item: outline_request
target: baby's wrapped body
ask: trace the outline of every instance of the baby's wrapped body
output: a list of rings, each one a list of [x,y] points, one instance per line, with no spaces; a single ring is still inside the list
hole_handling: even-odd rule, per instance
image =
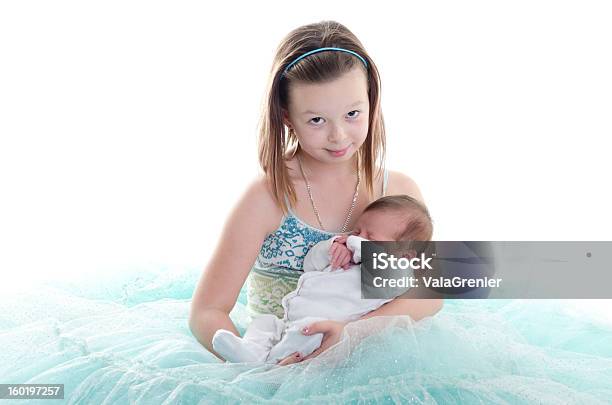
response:
[[[299,278],[296,289],[283,297],[282,302],[285,313],[282,320],[273,315],[267,314],[254,317],[242,338],[235,336],[232,332],[220,329],[215,334],[212,341],[213,349],[229,362],[275,363],[295,352],[299,352],[303,356],[307,356],[321,345],[323,334],[303,335],[301,331],[303,327],[322,320],[353,321],[388,302],[392,299],[361,299],[361,274],[360,270],[361,254],[361,241],[367,240],[356,236],[349,236],[345,244],[353,254],[353,263],[348,270],[339,269],[335,270],[331,268],[329,250],[337,236],[318,243],[311,248],[304,260],[304,274]]]

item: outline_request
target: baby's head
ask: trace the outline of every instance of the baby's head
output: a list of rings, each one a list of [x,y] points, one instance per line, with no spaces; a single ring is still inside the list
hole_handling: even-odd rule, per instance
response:
[[[428,241],[432,239],[433,227],[431,217],[426,207],[419,201],[407,195],[389,195],[374,201],[366,207],[356,223],[352,234],[373,241]]]

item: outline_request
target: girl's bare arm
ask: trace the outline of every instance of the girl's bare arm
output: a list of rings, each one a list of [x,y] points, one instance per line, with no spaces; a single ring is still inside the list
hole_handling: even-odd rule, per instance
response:
[[[418,320],[428,316],[433,316],[443,308],[443,298],[432,298],[433,292],[429,291],[425,293],[422,289],[411,289],[404,297],[405,299],[395,299],[382,306],[376,310],[365,315],[360,319],[366,319],[374,316],[389,315],[409,315],[413,320]],[[423,197],[417,184],[409,177],[400,172],[390,171],[388,179],[387,195],[404,194],[411,196],[425,204]],[[428,298],[421,298],[419,295],[425,294]]]
[[[193,334],[200,343],[219,358],[222,356],[212,350],[212,338],[217,329],[226,329],[240,336],[229,315],[236,302],[240,291],[260,250],[263,239],[277,227],[282,214],[274,202],[263,178],[258,178],[248,188],[231,212],[225,224],[217,246],[196,287],[192,299],[189,322],[189,326]]]
[[[406,315],[410,316],[413,320],[417,321],[429,316],[433,316],[443,308],[443,299],[439,298],[420,298],[415,294],[410,293],[419,293],[418,289],[412,289],[402,297],[404,298],[397,298],[383,305],[377,309],[366,314],[358,319],[366,319],[377,316],[385,316]],[[427,291],[428,297],[434,293]]]

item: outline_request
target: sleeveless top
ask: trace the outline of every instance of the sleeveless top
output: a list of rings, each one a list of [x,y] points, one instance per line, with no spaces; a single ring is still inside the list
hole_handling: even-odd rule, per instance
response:
[[[251,317],[260,314],[273,314],[282,319],[284,315],[284,310],[281,303],[282,298],[296,288],[298,279],[303,273],[303,264],[304,258],[311,247],[318,242],[328,239],[337,234],[329,232],[310,226],[295,215],[287,202],[288,212],[282,219],[279,227],[265,238],[259,253],[247,279],[247,311]],[[385,196],[388,174],[385,168],[383,179],[382,195]]]

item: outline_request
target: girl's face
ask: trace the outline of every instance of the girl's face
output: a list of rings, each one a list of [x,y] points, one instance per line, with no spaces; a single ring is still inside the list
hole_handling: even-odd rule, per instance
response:
[[[309,155],[318,161],[333,163],[347,161],[351,158],[363,143],[367,136],[369,119],[369,104],[366,74],[359,68],[354,68],[336,80],[322,84],[306,84],[300,83],[292,84],[289,90],[289,111],[285,113],[285,124],[293,128],[301,148]]]

